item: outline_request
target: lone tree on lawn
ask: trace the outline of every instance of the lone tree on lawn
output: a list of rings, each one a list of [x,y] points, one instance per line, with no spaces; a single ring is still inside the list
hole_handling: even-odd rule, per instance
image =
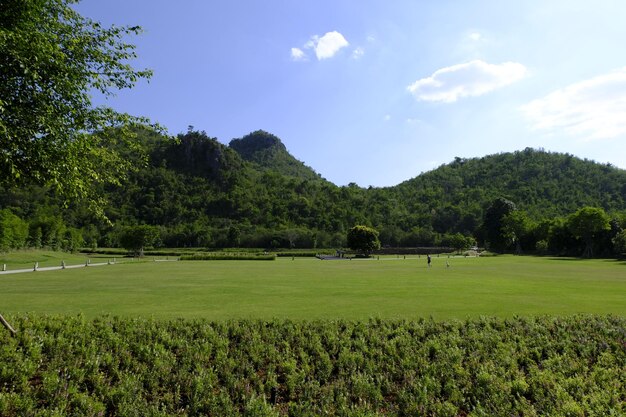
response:
[[[483,221],[482,230],[484,234],[485,241],[490,251],[502,252],[506,250],[510,243],[510,238],[504,230],[504,218],[515,211],[516,207],[514,203],[504,198],[501,197],[494,200],[485,212]]]
[[[126,249],[143,258],[145,248],[153,246],[159,237],[159,230],[155,226],[145,225],[128,226],[122,231],[119,237],[119,244]]]
[[[583,240],[585,244],[585,248],[582,256],[590,258],[593,256],[593,246],[594,242],[600,233],[610,229],[609,217],[602,208],[592,207],[584,207],[568,217],[568,228],[576,238]]]
[[[379,232],[372,228],[362,225],[358,225],[349,230],[347,237],[347,244],[349,248],[362,253],[367,257],[373,251],[381,248],[379,237]]]

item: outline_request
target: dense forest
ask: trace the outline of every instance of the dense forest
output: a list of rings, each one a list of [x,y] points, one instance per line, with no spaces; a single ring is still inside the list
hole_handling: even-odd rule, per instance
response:
[[[169,247],[211,247],[312,248],[346,246],[346,232],[357,223],[379,230],[382,245],[390,247],[445,246],[461,249],[476,244],[498,251],[545,252],[560,254],[612,255],[623,251],[624,227],[626,223],[626,171],[572,156],[532,149],[469,159],[460,158],[393,187],[363,188],[356,185],[336,186],[292,156],[278,137],[260,130],[231,141],[228,146],[191,127],[174,139],[147,128],[137,130],[133,152],[112,144],[133,166],[121,186],[107,186],[99,191],[106,197],[105,217],[96,217],[80,202],[63,200],[49,189],[35,186],[3,189],[0,198],[0,247],[7,249],[21,247],[50,247],[73,250],[81,246],[96,247],[122,246],[123,236],[138,226],[151,229],[150,245]],[[593,211],[601,224],[592,232],[577,231],[572,225],[574,217],[584,216],[583,208]]]

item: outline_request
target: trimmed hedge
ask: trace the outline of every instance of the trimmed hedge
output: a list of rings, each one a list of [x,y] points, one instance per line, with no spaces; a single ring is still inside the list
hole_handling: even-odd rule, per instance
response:
[[[277,252],[275,256],[282,257],[315,257],[318,255],[334,255],[336,252],[332,250],[304,250],[300,251],[287,251]]]
[[[252,253],[198,253],[191,255],[184,255],[179,258],[182,261],[197,261],[226,260],[248,260],[271,261],[276,259],[276,255],[272,254],[268,255]]]

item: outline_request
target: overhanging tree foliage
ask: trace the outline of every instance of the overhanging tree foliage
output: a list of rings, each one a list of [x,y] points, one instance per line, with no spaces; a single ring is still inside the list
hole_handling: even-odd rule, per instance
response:
[[[126,127],[146,120],[119,113],[105,107],[93,107],[91,94],[92,90],[108,97],[117,90],[132,87],[139,79],[151,77],[148,70],[134,70],[127,61],[136,58],[135,46],[126,42],[125,37],[141,32],[139,27],[103,27],[98,23],[80,15],[70,6],[79,0],[4,0],[0,9],[0,117],[0,184],[11,186],[33,183],[50,185],[67,198],[84,197],[96,211],[102,207],[96,191],[98,185],[118,182],[120,176],[129,166],[110,144],[119,141],[130,143],[131,131]]]
[[[135,71],[126,61],[136,58],[134,45],[125,42],[124,37],[141,32],[139,27],[119,27],[103,28],[100,24],[80,15],[70,6],[78,0],[3,0],[0,4],[0,185],[12,187],[32,183],[49,185],[67,198],[84,198],[93,211],[102,216],[103,202],[99,192],[101,184],[119,183],[119,179],[130,166],[111,146],[117,141],[129,142],[130,134],[129,125],[144,121],[103,107],[93,107],[90,92],[96,91],[106,96],[112,95],[115,90],[132,87],[140,78],[150,78],[151,72],[147,70]],[[3,324],[11,330],[0,314]]]

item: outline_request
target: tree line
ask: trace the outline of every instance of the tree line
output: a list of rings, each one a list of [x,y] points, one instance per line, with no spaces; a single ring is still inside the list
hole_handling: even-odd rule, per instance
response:
[[[134,167],[120,185],[103,186],[100,191],[108,201],[103,207],[104,218],[97,217],[80,201],[66,203],[54,190],[39,186],[4,188],[0,196],[0,206],[4,214],[0,234],[3,249],[21,247],[50,247],[68,249],[79,247],[129,247],[129,236],[145,236],[144,244],[155,247],[201,247],[322,248],[347,246],[348,231],[356,224],[377,229],[382,247],[443,246],[462,249],[479,244],[495,252],[548,253],[563,255],[612,256],[623,252],[621,245],[626,218],[624,207],[626,175],[622,170],[561,154],[530,150],[467,160],[456,160],[394,187],[383,188],[334,185],[303,165],[297,165],[279,140],[267,140],[268,133],[258,132],[233,142],[246,150],[244,156],[203,132],[191,129],[173,139],[148,128],[134,130],[133,151],[117,145],[116,151]],[[570,166],[569,176],[552,175],[565,165]],[[599,193],[588,183],[601,183],[606,192]],[[597,225],[584,217],[591,212],[598,218]],[[264,165],[253,159],[259,151],[264,155]],[[572,195],[579,195],[575,203],[571,199]],[[273,167],[272,160],[282,161]],[[556,191],[567,187],[569,192]]]

